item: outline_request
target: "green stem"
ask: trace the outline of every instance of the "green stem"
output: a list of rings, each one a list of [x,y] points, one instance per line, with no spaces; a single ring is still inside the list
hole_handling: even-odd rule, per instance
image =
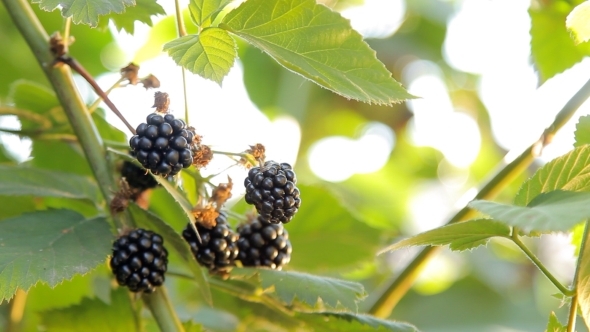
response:
[[[120,87],[122,82],[126,80],[126,78],[122,77],[121,77],[108,89],[103,93],[108,96],[113,89]],[[99,96],[88,108],[89,113],[92,114],[100,104],[101,101],[103,101],[103,98]]]
[[[54,66],[55,60],[49,49],[49,37],[33,11],[27,0],[1,0],[13,21],[32,51],[51,84],[64,110],[84,152],[103,195],[106,200],[110,202],[116,187],[109,171],[108,162],[109,156],[106,152],[101,138],[74,83],[71,71],[68,66]],[[156,291],[157,295],[149,299],[150,305],[159,310],[169,304],[165,293]],[[169,310],[164,316],[158,312],[153,314],[159,324],[169,326],[165,322],[172,320],[179,321],[173,311]],[[175,328],[166,331],[183,331],[182,326],[173,325]],[[113,215],[116,224],[121,227],[121,219]]]
[[[575,290],[575,294],[572,298],[570,310],[570,315],[568,321],[568,332],[574,331],[577,313],[577,308],[579,304],[577,300],[579,290],[583,294],[587,292],[587,282],[590,272],[590,246],[588,246],[588,242],[590,235],[590,218],[585,224],[583,236],[581,241],[573,283]],[[586,315],[582,315],[586,321],[588,308],[586,303],[585,308],[582,308]],[[583,280],[580,280],[580,274],[584,272]],[[582,285],[578,284],[582,281]]]
[[[590,79],[571,98],[556,116],[553,122],[543,133],[541,137],[515,159],[495,173],[485,184],[474,199],[490,199],[494,197],[527,168],[540,153],[543,147],[550,143],[553,136],[572,116],[575,112],[590,96]],[[398,276],[391,279],[371,297],[372,303],[368,312],[382,318],[389,316],[394,307],[410,288],[417,277],[428,261],[442,247],[425,247]],[[446,224],[450,224],[468,219],[475,214],[469,207],[465,206],[452,217]]]
[[[175,0],[175,4],[176,20],[178,33],[179,37],[187,36],[187,34],[183,19],[182,12],[180,8],[179,0]],[[187,89],[186,76],[186,72],[183,66],[181,68],[183,88],[184,103],[185,113],[185,121],[188,125],[189,123],[188,100]]]
[[[105,199],[109,200],[115,187],[110,176],[106,160],[106,153],[100,136],[86,110],[86,106],[78,93],[69,68],[65,66],[53,66],[55,60],[49,49],[49,38],[29,4],[27,0],[2,0],[10,16],[33,52],[42,69],[51,83],[90,164]]]
[[[523,243],[518,235],[518,230],[514,227],[513,233],[510,239],[514,242],[533,263],[554,285],[563,295],[568,296],[572,296],[576,293],[561,284],[550,272],[538,258],[531,251],[527,246]]]
[[[566,332],[575,332],[575,328],[577,315],[578,302],[577,301],[577,295],[574,295],[571,300],[571,303],[569,313],[568,322]]]
[[[68,18],[64,18],[63,31],[64,51],[67,54],[69,50],[70,40],[71,23],[72,19],[71,17],[66,17]]]
[[[39,124],[40,128],[35,130],[42,130],[49,129],[52,125],[50,120],[43,116],[34,112],[17,108],[0,106],[0,115],[14,115],[19,117],[19,118],[28,120]]]
[[[156,288],[155,293],[142,295],[143,301],[150,310],[156,320],[161,332],[183,332],[184,328],[175,313],[164,286]]]

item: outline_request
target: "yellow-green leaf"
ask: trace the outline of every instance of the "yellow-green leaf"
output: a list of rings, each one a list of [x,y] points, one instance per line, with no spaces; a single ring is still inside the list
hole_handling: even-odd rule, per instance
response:
[[[350,27],[350,23],[339,14],[322,5],[318,5],[315,0],[248,0],[226,15],[219,26],[239,36],[267,53],[287,69],[299,74],[323,87],[348,98],[370,103],[390,105],[413,97],[395,80],[383,64],[376,58],[375,53],[362,39],[361,35]]]
[[[237,55],[235,42],[231,36],[224,30],[217,28],[206,28],[198,35],[190,35],[181,37],[165,44],[164,48],[177,64],[200,76],[214,81],[220,84],[231,68]]]
[[[590,2],[586,1],[587,2],[582,3],[575,7],[567,17],[566,21],[566,25],[567,29],[571,32],[572,36],[577,44],[588,41],[590,38]]]

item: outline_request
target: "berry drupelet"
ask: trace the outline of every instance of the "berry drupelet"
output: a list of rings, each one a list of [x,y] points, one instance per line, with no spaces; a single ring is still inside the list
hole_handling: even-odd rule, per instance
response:
[[[144,167],[150,169],[152,173],[161,175],[164,177],[177,174],[183,168],[189,167],[192,163],[193,156],[191,150],[191,146],[194,136],[194,131],[188,130],[184,121],[180,119],[175,119],[172,114],[168,114],[162,115],[157,113],[153,113],[148,115],[146,119],[147,123],[141,123],[136,129],[136,134],[130,139],[129,144],[137,159]]]
[[[154,291],[156,287],[163,284],[168,261],[167,257],[168,253],[163,244],[163,238],[159,235],[150,231],[142,229],[135,229],[128,234],[121,237],[114,242],[112,252],[112,257],[110,261],[110,265],[113,272],[119,285],[128,287],[133,292],[141,292],[150,293]]]
[[[278,163],[274,161],[268,161],[261,167],[255,167],[251,168],[244,182],[246,190],[245,200],[249,204],[253,204],[260,215],[260,218],[272,223],[288,223],[299,209],[301,202],[299,189],[295,185],[297,181],[296,176],[290,165],[286,163]]]
[[[259,216],[257,219],[249,223],[243,224],[238,227],[239,238],[238,243],[239,252],[238,257],[243,266],[264,267],[279,270],[290,261],[292,249],[288,234],[283,225],[271,223]]]
[[[125,178],[130,188],[135,189],[139,192],[149,189],[155,188],[158,183],[147,171],[147,170],[129,161],[124,161],[121,170],[121,176]]]
[[[183,238],[189,243],[192,252],[199,264],[208,268],[212,272],[223,272],[228,270],[233,266],[238,254],[238,249],[237,244],[238,236],[235,232],[231,230],[227,221],[227,217],[224,213],[220,213],[216,220],[216,225],[210,229],[197,222],[196,227],[201,238],[199,242],[193,229],[190,225],[187,225],[182,234]]]

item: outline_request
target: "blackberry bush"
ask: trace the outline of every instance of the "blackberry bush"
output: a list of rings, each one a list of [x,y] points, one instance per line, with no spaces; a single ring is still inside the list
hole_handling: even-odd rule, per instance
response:
[[[187,225],[182,234],[183,238],[189,243],[192,252],[199,264],[206,267],[212,272],[220,272],[227,271],[230,267],[235,265],[234,262],[238,255],[238,249],[237,244],[238,236],[235,232],[231,230],[227,221],[227,217],[224,213],[220,213],[216,220],[216,225],[209,229],[197,221],[196,227],[201,238],[200,243],[198,240],[191,225]]]
[[[163,238],[159,235],[151,231],[142,229],[135,229],[128,234],[121,237],[114,242],[112,252],[112,257],[110,261],[110,265],[113,273],[116,277],[117,282],[122,286],[127,286],[133,292],[141,292],[150,293],[154,291],[155,287],[163,285],[168,261],[167,257],[168,253],[163,244]]]
[[[146,168],[150,169],[153,173],[164,177],[177,174],[183,168],[187,168],[192,164],[193,156],[190,147],[195,134],[193,130],[188,130],[184,121],[180,119],[175,119],[172,114],[168,114],[162,115],[158,113],[152,113],[147,116],[146,123],[141,123],[136,129],[136,135],[132,136],[129,142],[130,146],[139,162]]]
[[[244,266],[263,267],[267,267],[272,269],[281,270],[283,266],[289,263],[291,257],[292,249],[288,233],[282,224],[274,224],[259,216],[258,218],[249,223],[243,224],[238,227],[239,236],[238,245],[239,250],[238,259]]]
[[[297,181],[296,176],[290,164],[284,163],[278,163],[274,161],[268,161],[261,167],[255,167],[251,168],[244,182],[246,189],[245,201],[249,204],[253,204],[256,208],[262,219],[272,223],[288,223],[299,209],[301,202],[299,189],[295,185]]]

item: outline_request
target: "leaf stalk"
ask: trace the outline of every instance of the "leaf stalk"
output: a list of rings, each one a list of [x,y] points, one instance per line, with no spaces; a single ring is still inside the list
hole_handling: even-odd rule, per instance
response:
[[[569,289],[559,282],[555,277],[544,265],[528,247],[523,243],[518,235],[518,230],[514,227],[512,235],[510,238],[523,252],[532,262],[551,282],[563,295],[568,296],[572,296],[576,293],[574,291]]]

